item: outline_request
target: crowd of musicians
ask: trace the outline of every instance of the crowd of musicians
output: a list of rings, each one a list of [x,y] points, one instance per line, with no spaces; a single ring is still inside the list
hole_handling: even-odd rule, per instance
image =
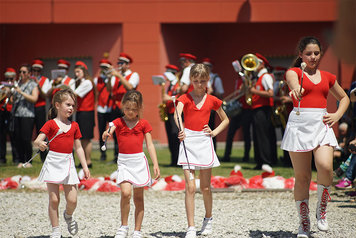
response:
[[[1,113],[0,118],[1,133],[0,144],[0,164],[6,163],[6,142],[8,138],[12,148],[12,161],[19,167],[32,156],[32,138],[34,127],[37,133],[46,121],[47,110],[53,96],[58,90],[68,87],[75,92],[78,102],[77,112],[73,119],[77,121],[83,134],[82,142],[88,164],[91,168],[91,156],[93,133],[95,125],[95,109],[97,113],[99,136],[103,133],[108,123],[114,118],[123,116],[120,106],[123,95],[129,90],[138,90],[140,78],[138,73],[131,71],[130,67],[134,60],[127,54],[120,53],[117,64],[113,65],[109,60],[105,59],[99,61],[100,75],[93,79],[89,74],[87,65],[81,61],[75,62],[74,71],[75,78],[69,78],[68,73],[71,65],[67,60],[61,59],[57,61],[57,69],[63,70],[66,74],[50,79],[42,75],[45,65],[40,59],[36,59],[29,65],[22,65],[17,72],[14,68],[7,68],[0,86]],[[289,112],[292,108],[292,101],[288,95],[284,79],[285,68],[271,66],[268,61],[263,55],[256,53],[243,56],[240,61],[242,68],[237,70],[235,88],[233,93],[224,98],[223,80],[213,70],[213,62],[209,57],[198,60],[210,68],[210,80],[208,86],[208,93],[224,100],[225,109],[231,120],[227,134],[225,151],[222,161],[229,161],[236,131],[241,127],[243,132],[244,144],[244,154],[243,161],[249,161],[251,142],[251,131],[254,144],[254,156],[256,164],[256,169],[261,169],[263,165],[270,166],[277,164],[276,127],[284,130]],[[168,64],[163,75],[165,83],[161,83],[162,101],[160,108],[160,115],[165,124],[171,156],[171,165],[176,167],[179,149],[178,129],[174,121],[174,108],[172,96],[179,96],[192,90],[189,77],[190,68],[197,62],[197,57],[189,53],[180,53],[179,58],[180,66]],[[284,153],[283,164],[290,166],[289,153]],[[209,124],[212,129],[215,123],[215,114],[212,112]],[[100,160],[106,161],[106,152],[102,150]],[[114,158],[116,158],[119,150],[115,145]],[[41,153],[41,160],[45,160],[45,153]],[[104,142],[100,137],[100,148]]]

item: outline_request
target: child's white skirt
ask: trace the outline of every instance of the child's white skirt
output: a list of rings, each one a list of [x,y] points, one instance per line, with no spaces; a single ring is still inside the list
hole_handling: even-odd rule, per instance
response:
[[[74,159],[72,153],[66,154],[68,153],[62,153],[51,151],[49,151],[47,155],[44,163],[41,170],[38,180],[43,182],[59,184],[78,184],[79,182],[78,175],[75,166]]]
[[[297,152],[303,152],[310,151],[314,149],[318,146],[329,145],[334,147],[338,145],[337,140],[334,133],[332,128],[331,128],[323,122],[323,116],[327,114],[326,109],[316,108],[300,108],[300,115],[296,115],[297,109],[298,108],[294,108],[291,112],[288,120],[282,141],[281,145],[281,149],[288,151]]]
[[[212,137],[207,135],[202,131],[193,131],[185,128],[185,132],[186,138],[184,139],[185,147],[186,147],[187,157],[186,157],[183,144],[183,140],[180,144],[179,152],[178,165],[182,165],[184,169],[188,169],[197,170],[206,169],[219,166],[220,164],[214,149]],[[189,163],[190,166],[188,168],[187,156]]]
[[[144,153],[142,151],[141,153],[129,154],[125,154],[119,153],[117,162],[118,168],[117,185],[125,181],[130,183],[136,187],[140,187],[149,186],[152,184],[149,167],[148,161]]]

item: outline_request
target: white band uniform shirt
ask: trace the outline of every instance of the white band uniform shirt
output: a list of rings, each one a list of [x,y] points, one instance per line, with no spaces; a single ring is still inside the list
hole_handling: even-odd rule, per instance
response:
[[[327,114],[326,107],[327,97],[329,90],[334,84],[336,80],[336,76],[324,71],[320,71],[321,81],[316,84],[310,80],[305,73],[303,77],[303,87],[305,90],[300,105],[300,114],[296,116],[298,101],[293,98],[294,109],[290,114],[281,145],[281,149],[288,151],[299,152],[311,151],[318,146],[329,145],[334,147],[338,145],[333,129],[331,128],[323,122],[323,116]],[[297,73],[300,84],[302,70],[299,68],[291,68],[291,70]]]
[[[185,94],[178,98],[178,101],[184,104],[183,110],[185,131],[186,137],[184,141],[188,157],[188,161],[187,161],[182,141],[180,145],[178,164],[183,166],[183,169],[188,169],[188,163],[189,160],[189,165],[190,169],[197,170],[210,168],[219,166],[220,164],[215,152],[213,144],[212,137],[203,132],[203,127],[208,124],[211,110],[218,110],[223,102],[214,96],[206,94],[205,101],[200,109],[197,108],[191,95],[189,94]]]
[[[123,73],[123,75],[125,79],[128,75],[132,74],[129,79],[128,81],[132,86],[135,90],[136,89],[140,81],[139,74],[137,72],[133,72],[129,69],[127,70]]]
[[[143,151],[143,143],[145,136],[145,134],[151,132],[152,128],[148,121],[144,119],[140,119],[134,127],[130,129],[126,124],[124,118],[118,118],[113,121],[116,128],[115,132],[117,136],[119,150],[118,159],[117,157],[118,170],[117,185],[125,181],[129,182],[135,187],[142,187],[151,185],[152,181],[150,173],[147,159]]]
[[[69,130],[60,134],[50,143],[49,148],[49,152],[43,165],[39,176],[38,181],[50,183],[61,184],[78,184],[79,182],[78,176],[76,170],[72,153],[74,142],[74,140],[81,138],[81,133],[78,125],[76,122],[72,122]],[[45,125],[41,128],[40,132],[44,133],[47,137],[49,141],[55,136],[59,129],[58,125],[56,124],[55,120],[50,120],[45,123]]]

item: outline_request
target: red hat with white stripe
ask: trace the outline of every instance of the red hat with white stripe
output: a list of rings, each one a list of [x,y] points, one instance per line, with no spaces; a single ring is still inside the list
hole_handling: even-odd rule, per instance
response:
[[[112,65],[112,64],[109,60],[105,59],[103,59],[99,61],[99,66],[102,67],[111,67]]]
[[[255,54],[258,59],[259,59],[260,63],[264,63],[265,66],[270,67],[270,65],[267,59],[262,55],[258,53]]]
[[[32,68],[38,68],[43,69],[44,64],[42,60],[38,59],[36,59],[32,61]]]
[[[63,59],[59,59],[57,62],[57,66],[61,68],[66,68],[67,70],[70,66],[70,63],[68,61]]]
[[[16,72],[15,69],[11,68],[6,68],[5,74],[4,72],[5,77],[11,77],[16,76]]]
[[[75,63],[75,67],[79,66],[84,67],[87,71],[88,69],[88,68],[86,64],[82,61],[78,61]]]
[[[172,71],[176,72],[180,70],[179,69],[177,66],[170,64],[169,64],[165,66],[166,69],[172,72]]]
[[[133,63],[133,60],[132,59],[128,54],[124,53],[120,53],[119,57],[119,61],[123,61],[127,63]]]
[[[202,60],[202,64],[209,65],[207,66],[212,66],[213,65],[213,61],[209,58],[203,58]]]
[[[181,53],[179,54],[180,60],[186,59],[191,60],[192,60],[196,61],[197,59],[197,57],[189,53]]]

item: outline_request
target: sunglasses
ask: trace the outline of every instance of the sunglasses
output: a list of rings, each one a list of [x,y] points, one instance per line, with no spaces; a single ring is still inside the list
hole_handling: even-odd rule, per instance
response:
[[[20,70],[19,73],[20,74],[22,73],[25,74],[29,72]]]
[[[5,81],[10,81],[14,80],[14,78],[5,78]]]
[[[39,69],[32,69],[33,72],[41,72],[41,70]]]
[[[127,62],[120,61],[116,64],[121,65],[122,65],[126,63]]]

